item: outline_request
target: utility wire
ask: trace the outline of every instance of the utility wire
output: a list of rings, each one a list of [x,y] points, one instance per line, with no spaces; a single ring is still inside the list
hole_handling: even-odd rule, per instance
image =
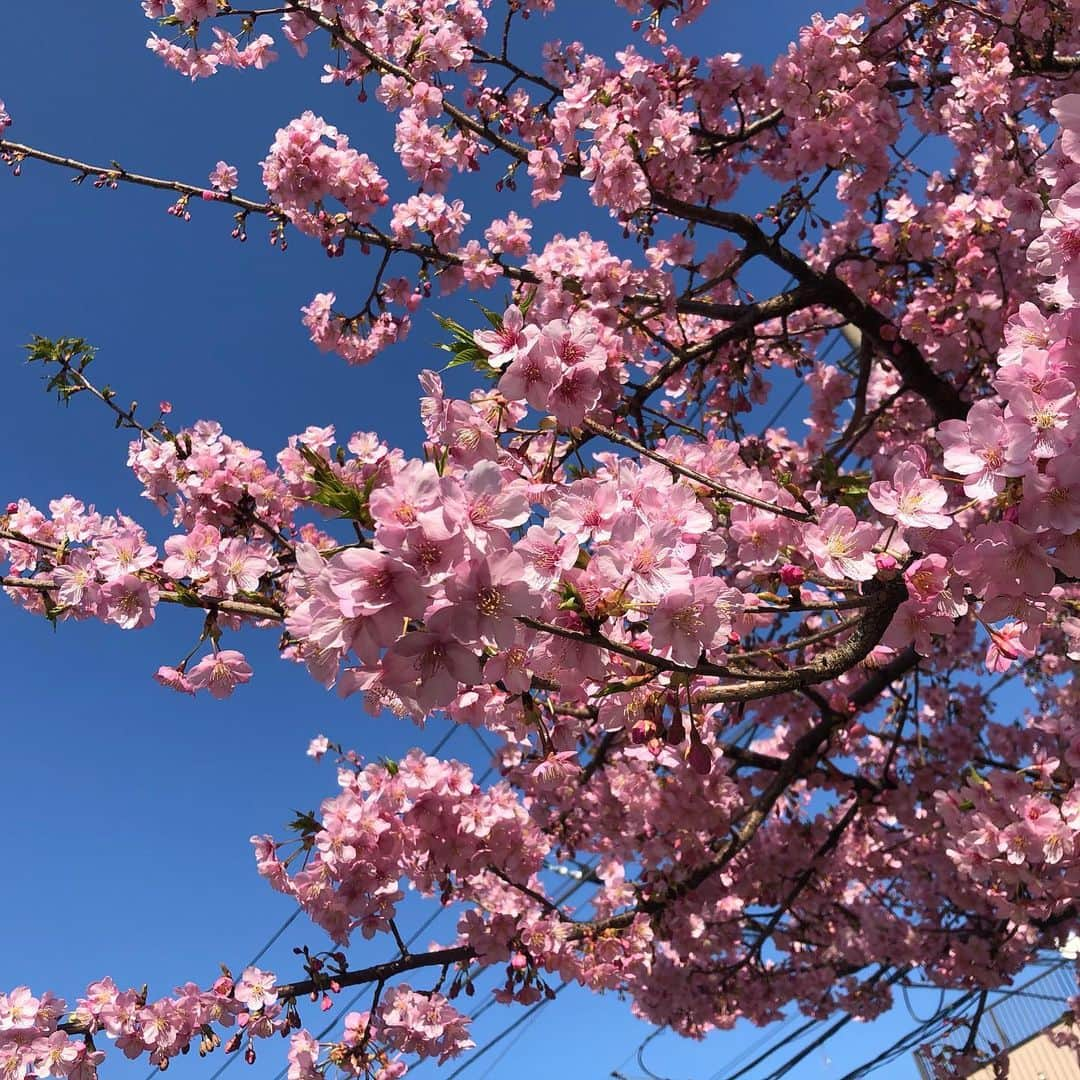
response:
[[[528,1021],[551,1000],[545,997],[535,1004],[525,1013],[514,1021],[481,1047],[464,1062],[461,1066],[448,1076],[446,1080],[454,1080],[470,1068],[501,1041]],[[569,984],[563,981],[552,993],[556,996],[561,993]]]
[[[281,937],[302,912],[301,908],[297,907],[244,967],[250,967],[255,965]],[[436,755],[456,732],[460,725],[452,723],[430,752],[432,756]],[[233,1053],[225,1058],[208,1080],[217,1080],[242,1054]],[[415,933],[406,944],[411,944],[431,923],[442,911],[436,911]],[[343,1007],[343,1011],[350,1008],[366,990],[365,986]],[[147,1074],[146,1080],[153,1080],[161,1070],[156,1067]],[[336,1017],[318,1037],[320,1038],[336,1024]],[[287,1067],[277,1074],[276,1080],[280,1080],[287,1073]]]
[[[485,1053],[513,1031],[517,1029],[527,1020],[535,1015],[550,999],[545,998],[532,1006],[528,1012],[513,1021],[464,1062],[447,1080],[451,1080],[467,1069]],[[586,884],[592,883],[591,873],[575,880],[558,896],[552,901],[556,906],[560,906]],[[476,1020],[498,1002],[493,994],[469,1016],[470,1021]],[[557,995],[570,984],[564,982],[553,992]],[[412,1070],[425,1063],[421,1060]]]

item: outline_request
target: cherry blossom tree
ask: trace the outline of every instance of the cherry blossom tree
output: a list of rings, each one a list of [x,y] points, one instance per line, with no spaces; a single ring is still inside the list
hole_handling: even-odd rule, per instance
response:
[[[39,987],[0,993],[0,1077],[93,1077],[106,1043],[161,1068],[189,1047],[254,1055],[258,1039],[288,1034],[288,1077],[401,1077],[414,1055],[445,1061],[472,1046],[460,999],[483,969],[505,972],[499,1001],[529,1005],[564,981],[624,993],[639,1016],[694,1038],[743,1018],[765,1025],[789,1008],[870,1018],[890,1007],[892,988],[913,968],[943,987],[989,992],[1080,925],[1080,704],[1073,678],[1080,642],[1080,21],[1070,0],[869,0],[854,13],[815,18],[768,70],[686,50],[708,0],[619,0],[630,37],[611,60],[578,42],[550,42],[538,58],[513,48],[520,22],[541,21],[557,0],[293,0],[258,10],[221,0],[143,0],[151,50],[178,75],[201,80],[231,67],[257,75],[290,48],[357,92],[362,110],[389,110],[395,142],[367,151],[311,110],[281,120],[256,179],[225,161],[196,163],[188,184],[14,142],[19,120],[0,107],[0,157],[14,174],[49,165],[102,188],[157,187],[182,219],[202,203],[237,240],[264,229],[277,245],[306,241],[370,269],[370,287],[348,296],[315,292],[301,313],[314,345],[358,366],[404,340],[416,315],[459,288],[479,294],[478,326],[441,319],[447,353],[420,376],[424,456],[411,458],[372,433],[309,427],[266,454],[230,437],[213,419],[141,418],[98,380],[87,341],[36,337],[28,352],[62,400],[95,398],[132,437],[127,464],[169,527],[160,544],[132,516],[100,514],[69,493],[41,508],[17,499],[0,517],[4,591],[31,616],[149,628],[163,604],[189,608],[194,648],[156,671],[164,692],[228,697],[252,678],[243,638],[262,629],[319,684],[407,723],[439,713],[498,737],[501,778],[485,787],[465,765],[414,751],[391,763],[316,738],[309,753],[337,759],[337,789],[285,839],[253,837],[257,870],[338,944],[332,953],[302,952],[296,972],[242,971],[153,1000],[104,976],[71,1005]],[[590,236],[536,236],[527,212],[576,186],[625,233],[622,247]],[[410,953],[394,921],[406,886],[460,913],[443,945]],[[328,1044],[305,1028],[306,1001],[370,983],[373,1003]],[[546,870],[594,859],[590,919],[559,899]],[[811,401],[795,430],[759,422],[798,379]],[[973,1068],[977,1019],[939,1059],[941,1076]],[[356,934],[386,942],[386,962],[351,967],[347,948]],[[493,195],[489,207],[455,196],[460,174],[477,171]],[[949,150],[926,169],[901,147],[928,135]],[[455,399],[434,367],[469,367],[475,390]],[[993,701],[1006,682],[1026,689],[1027,710],[999,716]],[[756,214],[729,209],[739,192],[776,191]],[[392,191],[381,166],[394,155],[409,183]]]

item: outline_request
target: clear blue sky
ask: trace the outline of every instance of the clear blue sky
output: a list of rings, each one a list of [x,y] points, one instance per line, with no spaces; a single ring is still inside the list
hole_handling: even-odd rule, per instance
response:
[[[247,840],[252,833],[281,833],[290,808],[311,808],[333,789],[333,771],[303,757],[308,739],[321,731],[374,757],[432,744],[447,730],[443,721],[424,732],[323,692],[300,669],[276,660],[274,634],[248,634],[243,644],[256,666],[256,679],[225,703],[179,697],[155,686],[150,674],[188,651],[196,625],[189,613],[166,610],[153,629],[132,634],[89,623],[51,628],[5,603],[0,604],[4,730],[0,818],[11,825],[8,883],[0,900],[0,989],[24,983],[73,997],[102,974],[161,993],[189,978],[207,984],[223,961],[239,969],[291,912],[290,905],[258,880]],[[69,491],[106,513],[120,508],[143,519],[159,541],[167,530],[124,467],[127,440],[89,400],[63,410],[43,393],[39,372],[21,363],[21,346],[32,334],[84,336],[100,347],[97,376],[152,411],[160,398],[172,400],[178,423],[209,417],[269,457],[307,424],[336,424],[340,435],[372,429],[409,450],[419,446],[416,372],[439,363],[434,322],[422,315],[409,342],[356,371],[314,350],[299,323],[299,308],[318,290],[363,299],[368,273],[356,254],[333,262],[297,235],[284,256],[269,246],[257,221],[245,246],[230,240],[228,212],[195,203],[188,225],[168,216],[162,192],[73,188],[67,175],[29,161],[20,180],[0,174],[0,242],[5,272],[0,297],[0,355],[3,359],[0,501],[25,496],[40,504]],[[165,70],[143,46],[151,27],[135,2],[7,4],[0,92],[16,122],[9,137],[68,155],[202,184],[219,157],[239,166],[242,193],[260,196],[257,163],[280,126],[307,107],[322,113],[393,174],[388,122],[378,106],[357,107],[351,92],[319,84],[320,62],[299,63],[278,36],[282,60],[265,73],[231,73],[194,85]],[[503,1058],[499,1048],[464,1076],[601,1078],[620,1067],[626,1076],[642,1075],[632,1053],[651,1029],[631,1019],[626,1003],[571,989],[536,1016]],[[769,0],[758,5],[721,3],[691,31],[689,49],[740,52],[755,60],[771,61],[816,6],[799,0]],[[709,1080],[760,1036],[741,1028],[692,1045],[665,1034],[649,1045],[645,1064],[664,1077]],[[576,38],[609,53],[622,42],[608,0],[562,0],[560,13],[546,24],[534,19],[529,36]],[[790,1075],[837,1076],[913,1024],[903,1008],[884,1022],[849,1032]],[[535,217],[538,233],[611,227],[569,197]],[[265,965],[293,973],[292,945],[321,939],[297,921],[268,955]],[[284,1061],[283,1047],[266,1045],[254,1069],[237,1063],[228,1076],[273,1077]],[[474,1035],[481,1044],[519,1014],[499,1007],[478,1018]],[[458,731],[445,752],[485,767],[485,756],[468,731]],[[145,1076],[147,1067],[110,1054],[105,1076]],[[175,1075],[209,1077],[215,1067],[192,1056],[174,1064]],[[361,944],[352,955],[357,965],[388,957]],[[403,926],[418,926],[428,909],[407,906]],[[438,311],[475,318],[456,297]],[[880,1076],[911,1076],[908,1060]],[[429,931],[448,940],[449,917]],[[916,1012],[928,1013],[934,1002],[915,997]],[[424,1066],[421,1077],[453,1072]]]

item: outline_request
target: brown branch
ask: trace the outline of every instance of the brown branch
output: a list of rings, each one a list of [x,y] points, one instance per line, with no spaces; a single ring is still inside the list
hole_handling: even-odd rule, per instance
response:
[[[846,641],[823,653],[808,663],[778,674],[776,678],[768,683],[750,681],[707,689],[695,695],[695,702],[704,703],[747,701],[791,691],[799,691],[837,677],[852,669],[868,656],[881,640],[896,611],[907,595],[906,587],[900,579],[884,583],[877,583],[876,590],[870,594],[872,601]]]
[[[738,678],[758,677],[766,682],[780,678],[778,674],[764,672],[759,675],[744,671],[737,671],[704,661],[692,667],[664,657],[611,640],[598,633],[589,633],[538,620],[528,616],[518,616],[517,621],[537,631],[609,651],[634,661],[660,670],[681,674],[688,677],[703,676]]]
[[[161,591],[158,598],[160,602],[202,609],[212,612],[240,615],[280,622],[283,618],[283,611],[271,601],[267,601],[267,607],[257,603],[231,600],[225,598],[205,597],[188,592],[182,595],[167,591]],[[18,588],[41,593],[55,591],[60,587],[50,580],[6,576],[0,578],[0,587],[11,588]]]
[[[810,513],[761,500],[720,483],[700,472],[663,456],[629,437],[587,418],[582,426],[588,431],[634,451],[639,454],[664,466],[674,473],[703,486],[722,498],[742,503],[802,522],[812,521],[814,517]]]
[[[916,346],[904,340],[892,321],[857,295],[854,290],[832,272],[819,270],[766,234],[752,218],[746,215],[691,203],[666,195],[654,193],[654,204],[678,218],[711,226],[739,236],[751,250],[764,256],[813,292],[816,300],[836,311],[863,333],[878,352],[888,357],[902,376],[905,386],[922,396],[938,420],[964,418],[968,407],[955,388],[935,373]]]
[[[835,849],[848,826],[854,819],[860,808],[860,802],[856,797],[843,815],[832,827],[824,842],[820,845],[811,857],[806,866],[797,876],[793,885],[761,930],[747,954],[730,975],[758,957],[765,944],[772,935],[784,915],[808,886],[818,871],[818,861],[830,853]]]
[[[458,946],[425,953],[407,955],[392,961],[338,974],[317,974],[311,977],[275,987],[278,1000],[287,1002],[314,993],[327,991],[335,984],[339,987],[357,986],[375,982],[383,982],[407,972],[427,967],[447,967],[454,964],[464,964],[473,960],[477,954],[470,946]],[[89,1030],[86,1025],[75,1021],[67,1021],[57,1025],[57,1029],[72,1034],[87,1034]]]
[[[913,650],[907,650],[864,682],[849,699],[854,711],[850,714],[832,709],[823,700],[822,719],[796,741],[769,784],[740,823],[720,845],[714,858],[700,866],[682,881],[669,886],[657,897],[644,899],[632,908],[615,916],[579,925],[572,938],[582,934],[596,934],[628,927],[640,913],[658,916],[679,899],[693,891],[729,864],[752,840],[776,804],[792,783],[811,772],[821,748],[862,708],[877,697],[893,680],[914,666],[918,659]],[[890,609],[894,596],[881,609]],[[887,585],[882,591],[890,591]]]

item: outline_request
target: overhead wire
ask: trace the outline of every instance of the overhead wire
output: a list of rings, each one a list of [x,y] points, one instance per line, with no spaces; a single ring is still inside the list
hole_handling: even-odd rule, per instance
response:
[[[967,1007],[975,1003],[982,991],[973,989],[937,1011],[928,1024],[922,1024],[912,1029],[875,1057],[863,1063],[839,1080],[860,1080],[893,1061],[904,1053],[913,1052],[921,1045],[935,1040],[930,1036],[946,1029],[946,1022]],[[1027,988],[1046,976],[1047,972],[1018,986],[999,991],[991,991],[997,996],[990,1008],[995,1007],[1002,1002],[1017,997],[1034,997],[1042,1000],[1045,996]],[[1069,966],[1071,962],[1062,958],[1050,964],[1050,970]],[[1052,1000],[1065,1000],[1054,995]]]
[[[508,1034],[519,1027],[523,1020],[535,1015],[550,999],[545,998],[533,1005],[525,1016],[517,1018],[487,1043],[476,1053],[471,1055],[452,1075],[457,1076]],[[587,884],[593,883],[594,879],[590,873],[573,880],[563,892],[554,898],[553,903],[559,907],[568,900],[574,893]],[[468,1019],[473,1022],[498,1003],[493,993],[476,1010],[469,1015]],[[564,981],[553,993],[557,995],[569,984]],[[421,1061],[412,1067],[412,1072],[425,1061]],[[447,1080],[452,1080],[451,1076]]]
[[[546,997],[535,1003],[525,1014],[515,1020],[480,1048],[447,1077],[447,1080],[454,1080],[470,1068],[495,1046],[514,1031],[520,1028],[553,999]],[[554,997],[561,993],[569,984],[563,981],[552,993]]]
[[[539,1015],[540,1010],[536,1010],[531,1016],[526,1018],[526,1021],[518,1031],[514,1038],[506,1045],[502,1051],[490,1064],[483,1074],[478,1077],[478,1080],[487,1080],[487,1078],[492,1076],[493,1071],[524,1035]]]
[[[259,962],[303,912],[302,908],[297,907],[285,920],[248,962],[245,967],[251,967]],[[429,753],[433,756],[439,753],[459,728],[458,724],[453,721]],[[217,1080],[242,1055],[237,1052],[227,1056],[220,1066],[210,1075],[209,1080]],[[406,944],[411,944],[434,920],[442,911],[435,911],[417,930]],[[343,1010],[349,1009],[367,991],[365,986],[345,1004]],[[162,1070],[155,1066],[147,1075],[145,1080],[153,1080]],[[319,1038],[330,1030],[336,1022],[336,1018],[320,1033]],[[274,1079],[279,1080],[287,1073],[287,1068],[280,1071]]]
[[[727,1064],[725,1068],[730,1069],[738,1066],[772,1039],[780,1039],[785,1029],[795,1021],[795,1015],[788,1015],[780,1024],[779,1028],[773,1030],[767,1029],[761,1032],[759,1036],[731,1060]],[[723,1080],[723,1070],[711,1075],[710,1080]]]
[[[648,1036],[644,1039],[637,1049],[635,1057],[638,1066],[646,1075],[651,1080],[670,1080],[670,1078],[662,1077],[658,1074],[654,1072],[645,1064],[644,1057],[644,1053],[649,1044],[657,1038],[667,1029],[667,1024],[658,1027]]]
[[[335,1015],[315,1037],[320,1041],[340,1022],[343,1017],[368,991],[368,986],[363,986],[335,1011]],[[555,904],[562,904],[579,889],[594,880],[590,875],[585,874],[574,878],[566,890],[555,899]],[[516,1019],[512,1025],[497,1036],[495,1041],[481,1049],[484,1052],[531,1016],[535,1016],[540,1007],[548,1002],[546,997],[532,1007],[524,1017]],[[431,913],[406,942],[406,947],[411,946],[419,937],[448,908],[440,907]],[[473,1021],[497,1003],[493,995],[471,1015]],[[431,752],[436,753],[460,726],[456,724],[444,736]],[[486,752],[493,758],[495,754],[475,728],[470,728]],[[492,763],[477,780],[476,784],[481,785],[496,768]],[[286,1066],[275,1075],[274,1080],[282,1080],[288,1071]],[[477,1054],[470,1057],[461,1067],[460,1072],[481,1055]],[[226,1063],[210,1080],[214,1080],[227,1065]],[[557,994],[566,986],[565,982],[553,992]],[[234,1055],[229,1061],[234,1060],[241,1055]]]

